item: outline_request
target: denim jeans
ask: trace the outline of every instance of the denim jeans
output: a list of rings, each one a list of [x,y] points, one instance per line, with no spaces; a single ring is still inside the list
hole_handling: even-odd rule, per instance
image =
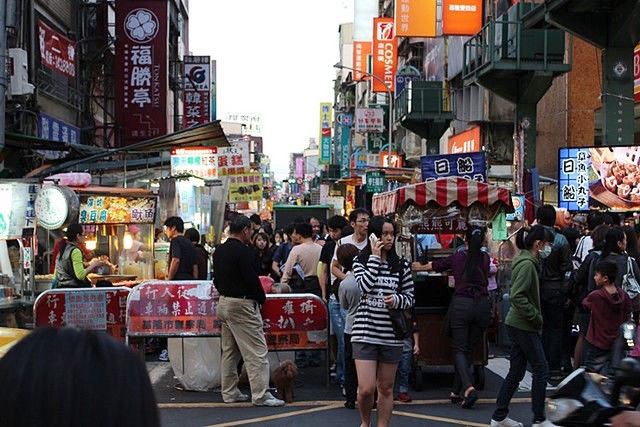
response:
[[[584,357],[583,362],[587,371],[598,373],[605,375],[610,375],[613,373],[611,360],[612,356],[612,349],[607,350],[601,349],[595,346],[585,339],[583,346],[583,353]]]
[[[531,365],[532,373],[532,389],[531,393],[533,418],[534,423],[545,419],[545,403],[546,385],[548,378],[548,368],[540,336],[537,332],[526,331],[509,325],[505,325],[511,342],[510,357],[510,367],[507,375],[498,393],[496,401],[496,408],[492,417],[495,421],[502,421],[507,417],[509,410],[509,404],[526,372],[527,362]]]
[[[453,343],[454,377],[452,392],[456,394],[464,393],[469,387],[473,386],[471,367],[472,362],[471,358],[473,347],[479,342],[491,319],[491,302],[488,297],[473,298],[463,297],[454,297],[451,302],[450,311],[450,325]]]
[[[406,350],[406,343],[402,355],[402,359],[398,366],[398,393],[405,393],[409,391],[409,376],[411,368],[411,364],[413,352],[413,344],[411,344],[411,348],[408,350]],[[407,339],[412,342],[411,338]]]
[[[346,310],[343,309],[335,298],[331,297],[328,302],[328,307],[330,322],[330,327],[333,334],[335,334],[337,344],[336,361],[336,379],[339,384],[344,384],[345,378],[344,372],[345,358],[344,328],[346,317]]]

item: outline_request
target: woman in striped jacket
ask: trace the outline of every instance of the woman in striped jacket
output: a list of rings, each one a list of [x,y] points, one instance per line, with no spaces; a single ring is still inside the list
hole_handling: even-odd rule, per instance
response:
[[[359,387],[358,404],[363,427],[369,427],[376,385],[378,393],[377,410],[378,417],[377,427],[387,427],[393,407],[393,387],[397,365],[402,357],[403,341],[396,338],[393,330],[388,308],[411,308],[414,304],[414,287],[409,262],[399,257],[395,250],[396,224],[381,216],[371,218],[368,231],[374,235],[353,264],[354,273],[361,292],[361,296],[353,325],[351,342],[356,366]]]

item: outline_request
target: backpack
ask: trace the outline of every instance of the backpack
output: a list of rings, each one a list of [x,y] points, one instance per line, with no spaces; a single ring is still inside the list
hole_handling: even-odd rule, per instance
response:
[[[600,250],[592,250],[579,267],[578,269],[569,272],[571,299],[576,307],[583,312],[586,310],[582,305],[583,299],[591,292],[597,288],[593,277],[595,273],[595,267],[600,258],[601,252]]]

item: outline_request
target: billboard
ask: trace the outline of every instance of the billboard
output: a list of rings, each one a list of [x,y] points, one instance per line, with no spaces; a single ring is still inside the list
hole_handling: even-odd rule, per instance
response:
[[[486,182],[486,161],[484,151],[477,152],[452,154],[444,154],[421,156],[421,168],[423,181],[441,178],[451,176],[457,176],[481,182]]]
[[[436,18],[437,0],[396,0],[395,5],[395,25],[397,37],[436,37]]]
[[[483,10],[482,5],[482,0],[443,0],[442,19],[442,29],[443,35],[474,35],[479,32],[482,27]]]
[[[122,128],[121,141],[124,146],[166,134],[168,130],[167,110],[168,40],[168,5],[167,1],[140,0],[135,2],[121,2],[116,9],[116,35],[118,42],[116,46],[116,98],[116,119]]]
[[[481,150],[481,146],[480,142],[481,136],[481,130],[480,126],[476,126],[470,129],[451,136],[448,139],[447,148],[447,152],[452,154],[459,153],[477,152]]]
[[[183,102],[183,117],[182,124],[183,128],[188,128],[195,125],[206,123],[211,121],[210,101],[211,85],[211,65],[209,56],[184,56],[184,79]]]
[[[608,209],[616,211],[640,210],[640,147],[633,146],[623,147],[583,147],[561,148],[559,152],[559,159],[558,206],[569,210],[578,211],[593,209]]]
[[[75,54],[76,50],[76,42],[63,36],[39,20],[38,25],[39,46],[41,63],[45,66],[69,78],[75,78],[76,74]]]

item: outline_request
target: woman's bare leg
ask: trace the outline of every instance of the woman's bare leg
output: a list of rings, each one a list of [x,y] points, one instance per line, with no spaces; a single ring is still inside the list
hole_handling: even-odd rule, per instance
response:
[[[376,386],[376,374],[378,362],[373,360],[362,360],[356,359],[355,362],[358,380],[358,396],[357,394],[358,407],[361,418],[361,427],[370,427],[371,414]],[[380,418],[380,405],[378,405],[378,418]]]
[[[379,362],[377,368],[377,388],[378,392],[377,415],[377,427],[388,427],[393,408],[393,389],[396,373],[398,363],[389,363]]]

